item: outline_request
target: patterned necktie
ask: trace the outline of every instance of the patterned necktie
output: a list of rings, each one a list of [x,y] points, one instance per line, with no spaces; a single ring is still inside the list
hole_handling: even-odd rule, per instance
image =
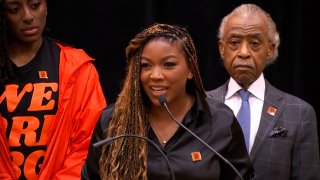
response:
[[[237,118],[242,129],[245,139],[246,146],[249,153],[250,132],[250,106],[248,100],[250,93],[251,92],[242,89],[238,91],[239,95],[240,95],[242,100],[242,104],[240,109],[237,115]]]

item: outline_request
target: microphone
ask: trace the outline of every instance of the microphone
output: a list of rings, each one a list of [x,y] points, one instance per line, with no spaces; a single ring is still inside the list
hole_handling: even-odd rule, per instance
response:
[[[235,173],[239,176],[241,180],[243,180],[243,178],[242,176],[236,168],[226,159],[219,153],[211,147],[199,137],[190,130],[185,126],[181,123],[175,119],[175,118],[172,114],[167,105],[167,102],[165,96],[161,95],[158,99],[161,105],[164,106],[167,112],[173,121],[176,123],[191,134],[193,136],[208,148],[221,159],[232,168]]]
[[[93,144],[94,147],[98,147],[105,144],[109,145],[114,141],[118,139],[124,138],[127,137],[136,138],[144,140],[150,143],[155,149],[159,151],[164,158],[168,167],[169,167],[171,179],[174,180],[175,180],[175,177],[173,169],[168,159],[164,153],[156,143],[149,139],[145,137],[137,135],[131,134],[124,134],[122,135],[117,136],[109,138],[108,138],[104,140],[99,141]]]

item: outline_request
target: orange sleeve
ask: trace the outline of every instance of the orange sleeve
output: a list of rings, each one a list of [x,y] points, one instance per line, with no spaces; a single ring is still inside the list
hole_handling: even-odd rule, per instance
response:
[[[75,99],[72,98],[69,103],[74,104],[81,104],[81,111],[75,115],[74,129],[71,135],[70,143],[67,150],[66,157],[64,161],[62,169],[55,175],[55,178],[63,180],[68,179],[80,179],[81,171],[82,166],[87,156],[89,146],[92,134],[97,121],[99,119],[102,109],[106,107],[106,102],[103,93],[102,89],[99,82],[98,74],[95,69],[91,63],[89,63],[85,71],[79,71],[78,75],[79,75],[74,88],[76,90],[73,92],[80,91],[85,91],[78,94],[83,98],[79,98],[79,96],[74,94]]]
[[[16,179],[14,173],[11,163],[9,151],[6,136],[5,134],[6,130],[5,126],[3,123],[4,121],[0,115],[0,179],[3,180],[12,180]]]
[[[103,108],[106,108],[106,103],[100,83],[97,71],[92,63],[86,63],[78,69],[76,73],[72,77],[72,88],[69,88],[65,94],[67,94],[66,101],[63,96],[60,100],[69,102],[63,102],[65,106],[58,108],[58,121],[66,121],[63,125],[59,126],[56,133],[51,140],[56,140],[56,142],[50,142],[48,153],[46,156],[50,156],[46,163],[42,173],[39,179],[58,179],[65,180],[80,179],[82,165],[87,156],[89,145],[93,130],[98,120]]]

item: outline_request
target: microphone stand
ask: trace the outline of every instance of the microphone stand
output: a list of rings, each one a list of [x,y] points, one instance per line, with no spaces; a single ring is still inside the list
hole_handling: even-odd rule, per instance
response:
[[[175,119],[175,118],[172,114],[167,105],[166,100],[164,96],[159,96],[159,100],[160,104],[162,104],[165,108],[172,120],[180,126],[182,127],[203,144],[212,151],[227,164],[229,165],[240,178],[242,180],[243,180],[243,178],[242,176],[236,168],[226,159],[219,153],[216,151],[205,142],[199,137],[186,127],[181,123]]]
[[[164,158],[168,167],[169,167],[171,178],[173,180],[175,180],[175,177],[173,169],[168,159],[164,153],[159,147],[158,145],[149,139],[145,137],[137,135],[131,134],[125,134],[117,136],[110,138],[108,138],[104,140],[97,142],[93,144],[94,147],[98,147],[105,144],[109,144],[108,145],[115,140],[127,137],[137,138],[145,140],[150,143],[151,143],[152,146],[159,151]]]

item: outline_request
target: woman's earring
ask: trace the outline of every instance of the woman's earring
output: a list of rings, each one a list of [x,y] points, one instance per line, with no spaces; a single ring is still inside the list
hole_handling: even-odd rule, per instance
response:
[[[193,74],[191,72],[190,74],[189,72],[188,77],[189,80],[193,78]]]

